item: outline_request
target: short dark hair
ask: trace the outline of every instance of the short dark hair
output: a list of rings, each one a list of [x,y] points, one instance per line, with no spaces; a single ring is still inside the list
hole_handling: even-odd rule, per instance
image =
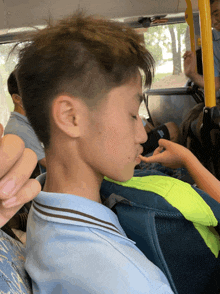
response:
[[[114,87],[122,85],[133,77],[137,76],[138,68],[142,69],[146,75],[145,85],[150,86],[152,81],[154,66],[154,59],[145,47],[143,38],[132,29],[120,23],[104,19],[100,19],[90,16],[85,16],[82,12],[77,14],[62,20],[55,24],[50,24],[44,29],[38,32],[32,37],[32,41],[25,48],[20,51],[17,72],[17,77],[20,91],[27,116],[40,141],[44,144],[45,148],[49,148],[50,138],[50,125],[49,121],[50,107],[52,100],[58,95],[64,93],[83,99],[90,108],[100,101],[108,91]]]
[[[210,4],[211,6],[214,2],[218,2],[220,0],[210,0]]]
[[[15,71],[13,71],[9,76],[8,80],[7,81],[8,91],[12,97],[13,94],[18,94],[19,96],[18,86],[16,78]]]

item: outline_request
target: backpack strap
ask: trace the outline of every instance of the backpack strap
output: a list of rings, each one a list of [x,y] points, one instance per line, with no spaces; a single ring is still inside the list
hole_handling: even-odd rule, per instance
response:
[[[220,247],[220,242],[218,233],[213,229],[219,224],[213,212],[209,206],[199,194],[188,184],[172,177],[160,176],[154,175],[156,176],[138,177],[132,177],[129,181],[125,182],[120,182],[114,181],[105,177],[105,180],[112,182],[125,187],[134,188],[140,190],[154,192],[162,197],[169,203],[174,207],[178,209],[187,220],[191,221],[196,229],[200,234],[204,241],[211,251],[217,259],[219,253]],[[120,196],[120,198],[115,194],[109,199],[113,208],[113,203],[121,202],[126,200],[132,205],[130,201]]]
[[[103,199],[102,203],[104,203],[102,204],[108,207],[108,208],[113,209],[116,204],[118,203],[122,203],[127,204],[131,206],[132,206],[131,201],[130,201],[127,199],[121,196],[114,193],[112,193],[107,199]]]

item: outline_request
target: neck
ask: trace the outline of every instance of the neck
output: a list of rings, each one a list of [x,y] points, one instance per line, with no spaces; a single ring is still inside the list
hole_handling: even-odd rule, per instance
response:
[[[68,160],[64,160],[64,156],[61,156],[58,159],[57,154],[53,156],[53,152],[46,152],[47,168],[47,172],[46,181],[44,186],[43,191],[48,192],[59,193],[72,194],[78,196],[84,197],[91,200],[101,203],[100,193],[99,193],[103,177],[98,175],[87,166],[84,162],[80,162],[77,158],[73,160],[69,157],[65,156]]]
[[[16,105],[14,109],[14,111],[19,113],[25,116],[26,116],[26,113],[25,112],[20,106]]]

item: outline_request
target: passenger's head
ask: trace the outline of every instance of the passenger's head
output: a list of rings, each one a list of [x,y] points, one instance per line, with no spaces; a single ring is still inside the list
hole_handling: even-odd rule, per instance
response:
[[[212,27],[216,29],[218,31],[220,31],[220,0],[210,0],[211,10],[211,15]]]
[[[145,48],[143,39],[131,29],[121,24],[106,20],[87,17],[79,14],[63,20],[54,25],[50,25],[35,35],[32,42],[21,51],[17,74],[19,86],[27,116],[40,140],[48,150],[54,141],[53,136],[61,135],[65,139],[81,137],[75,141],[81,147],[80,152],[87,146],[87,156],[93,148],[93,158],[95,149],[98,155],[104,149],[112,152],[112,157],[120,141],[124,139],[124,154],[130,147],[125,144],[135,145],[135,150],[131,155],[136,157],[141,151],[140,144],[147,139],[143,126],[138,115],[139,102],[142,91],[141,78],[139,68],[146,74],[145,85],[151,86],[154,60],[151,55]],[[119,165],[123,154],[117,157]],[[136,140],[134,136],[142,137]],[[118,128],[124,126],[123,131]],[[77,128],[79,123],[81,127]],[[91,136],[89,145],[89,136]]]
[[[14,110],[17,112],[21,113],[21,114],[25,115],[25,113],[23,109],[22,100],[19,94],[18,86],[16,78],[15,71],[13,71],[10,75],[7,81],[8,88],[8,92],[9,92],[12,98],[15,108]]]
[[[112,21],[98,19],[77,15],[70,18],[62,20],[58,23],[54,25],[50,25],[45,29],[36,34],[31,44],[21,51],[20,62],[18,69],[18,78],[24,105],[28,117],[40,139],[44,143],[45,147],[49,147],[50,135],[50,123],[49,119],[51,106],[52,101],[59,95],[64,93],[82,99],[89,107],[93,108],[103,99],[110,89],[122,85],[139,74],[138,68],[142,68],[146,75],[146,86],[150,85],[152,80],[152,71],[153,60],[149,52],[145,49],[141,37],[132,30]]]

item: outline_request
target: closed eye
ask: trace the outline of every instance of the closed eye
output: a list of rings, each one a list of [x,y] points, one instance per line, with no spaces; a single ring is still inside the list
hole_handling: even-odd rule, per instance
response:
[[[137,116],[133,116],[131,117],[137,120]]]

